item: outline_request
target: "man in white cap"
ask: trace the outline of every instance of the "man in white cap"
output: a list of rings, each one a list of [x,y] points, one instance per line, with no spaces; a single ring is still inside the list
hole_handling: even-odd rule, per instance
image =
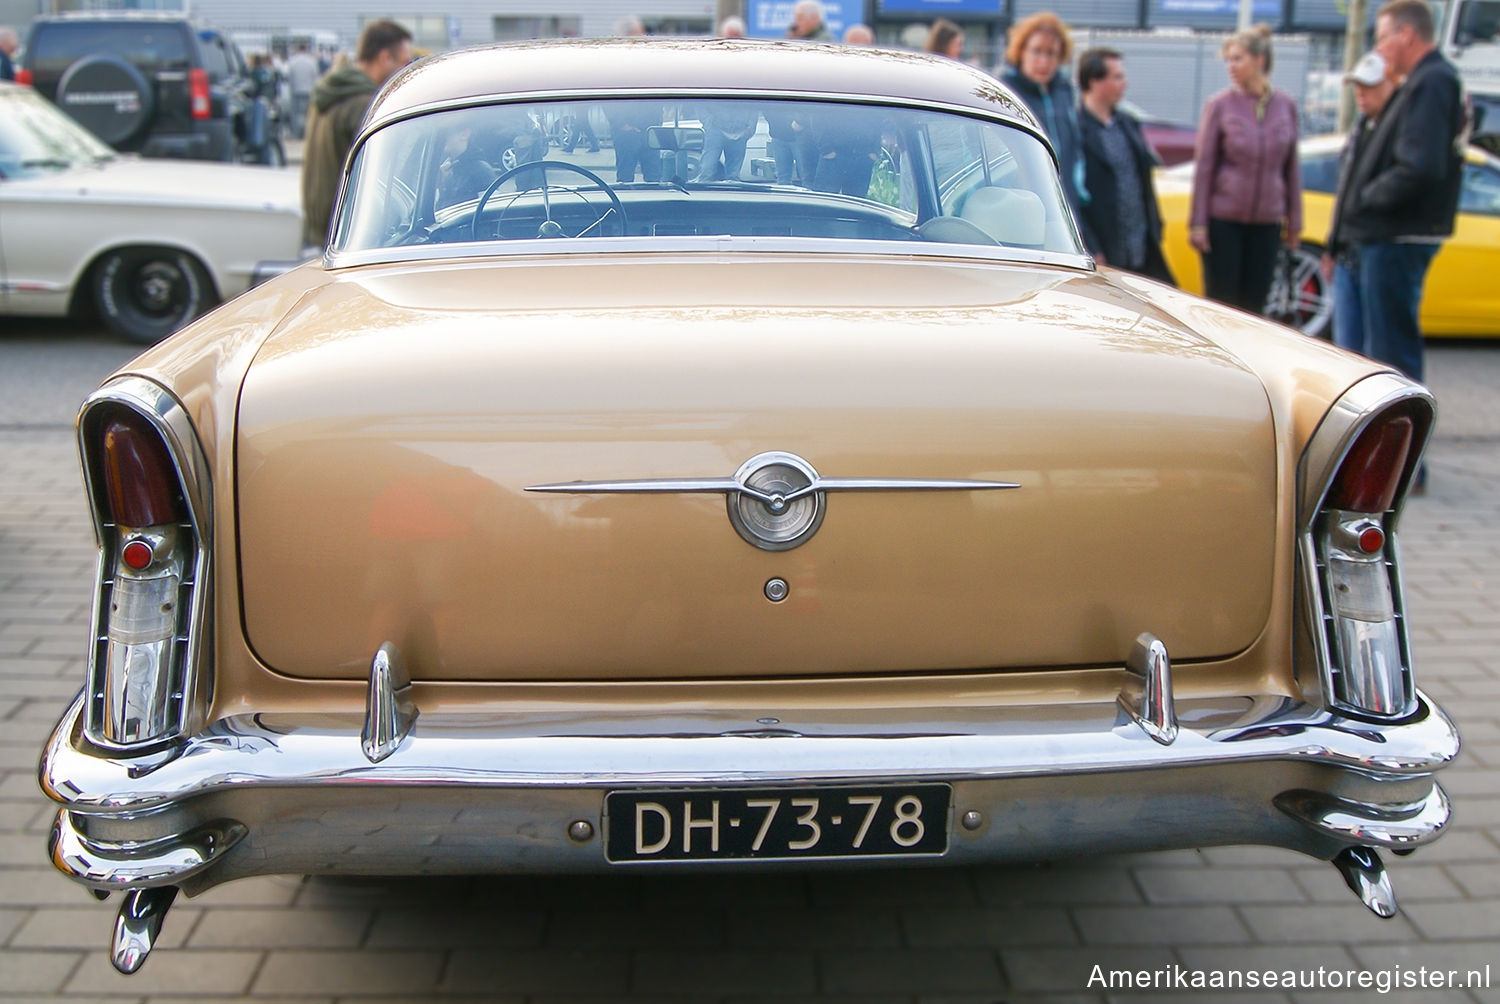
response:
[[[1353,87],[1356,107],[1359,113],[1342,153],[1331,223],[1321,264],[1325,281],[1331,281],[1333,290],[1333,339],[1336,345],[1356,351],[1363,351],[1366,343],[1361,300],[1359,245],[1346,237],[1349,222],[1357,219],[1360,209],[1357,190],[1351,185],[1354,169],[1397,85],[1388,75],[1386,63],[1378,52],[1366,53],[1343,79]]]

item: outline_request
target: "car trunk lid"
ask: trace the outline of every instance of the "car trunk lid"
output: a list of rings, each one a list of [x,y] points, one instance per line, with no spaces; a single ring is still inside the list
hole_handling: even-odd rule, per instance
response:
[[[660,679],[880,673],[1120,664],[1140,631],[1162,636],[1176,660],[1213,659],[1245,649],[1269,617],[1277,498],[1274,432],[1263,386],[1238,360],[1095,275],[979,264],[761,258],[589,259],[353,269],[311,295],[264,346],[242,389],[238,431],[238,533],[244,624],[252,647],[271,669],[303,678],[362,678],[381,643],[395,642],[420,680]],[[830,479],[969,479],[1019,484],[1019,489],[828,491],[817,530],[790,550],[762,550],[737,533],[727,510],[743,497],[719,492],[529,491],[558,483],[731,478],[747,460],[769,452],[789,453]],[[767,598],[773,579],[785,583],[785,598]]]

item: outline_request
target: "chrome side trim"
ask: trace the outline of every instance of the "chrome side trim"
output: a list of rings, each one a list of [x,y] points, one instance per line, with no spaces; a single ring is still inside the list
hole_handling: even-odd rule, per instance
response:
[[[93,642],[90,646],[86,692],[88,698],[85,731],[90,742],[104,750],[132,751],[159,747],[201,730],[212,692],[212,674],[206,671],[204,644],[212,578],[211,545],[214,523],[210,466],[185,408],[164,387],[144,378],[128,375],[111,381],[84,400],[75,423],[81,462],[99,554],[91,619]],[[110,525],[103,497],[103,486],[97,482],[93,468],[98,446],[85,440],[88,420],[93,411],[106,404],[128,408],[147,420],[164,441],[183,492],[195,541],[190,579],[191,606],[185,629],[179,636],[184,645],[178,722],[163,735],[141,744],[119,744],[106,738],[102,707],[104,666],[100,664],[103,597],[114,578],[106,527]]]
[[[1161,745],[1171,745],[1177,737],[1178,729],[1172,688],[1170,659],[1164,644],[1148,631],[1138,637],[1127,659],[1128,676],[1117,699],[1119,703],[1146,734]]]
[[[791,502],[817,492],[957,491],[969,491],[1022,488],[1018,483],[965,480],[878,478],[827,478],[814,475],[808,486],[777,496],[759,491],[742,480],[706,478],[698,479],[653,479],[613,481],[580,481],[529,486],[524,491],[575,494],[649,494],[660,493],[741,494],[769,506]],[[765,454],[747,461],[747,465],[759,465],[780,454]]]
[[[363,755],[373,764],[385,759],[397,750],[412,728],[419,712],[412,698],[410,677],[396,647],[388,642],[380,647],[373,659],[368,687],[366,715],[361,735]]]
[[[1368,806],[1358,805],[1324,793],[1302,790],[1287,792],[1277,797],[1275,805],[1290,816],[1341,841],[1402,849],[1432,840],[1446,826],[1451,814],[1451,806],[1444,791],[1436,785],[1431,793],[1416,802],[1388,807],[1377,813],[1372,813]]]

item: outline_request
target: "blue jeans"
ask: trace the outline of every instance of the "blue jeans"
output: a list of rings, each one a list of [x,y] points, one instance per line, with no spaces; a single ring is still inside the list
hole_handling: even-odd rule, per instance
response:
[[[1361,353],[1365,351],[1363,317],[1358,271],[1338,261],[1334,268],[1332,293],[1333,297],[1333,342],[1340,347]]]
[[[791,184],[795,181],[805,187],[811,187],[815,177],[818,158],[816,144],[804,133],[793,139],[772,138],[769,142],[769,151],[774,161],[776,181],[781,184]]]
[[[1359,253],[1360,272],[1359,281],[1364,331],[1364,354],[1392,366],[1416,381],[1423,380],[1423,347],[1418,322],[1418,314],[1426,273],[1438,249],[1438,244],[1394,243],[1362,244]]]
[[[721,155],[723,162],[723,178],[730,180],[738,180],[745,155],[750,132],[737,137],[728,135],[720,129],[710,126],[705,129],[704,143],[699,170],[695,180],[699,182],[718,181]]]

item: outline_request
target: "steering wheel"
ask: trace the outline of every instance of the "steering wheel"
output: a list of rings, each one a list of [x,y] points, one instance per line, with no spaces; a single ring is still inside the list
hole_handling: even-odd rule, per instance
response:
[[[471,240],[479,240],[479,226],[483,208],[498,189],[509,180],[524,171],[533,170],[541,172],[542,178],[541,189],[544,217],[537,234],[538,238],[575,237],[582,236],[601,224],[612,212],[617,213],[621,236],[627,233],[624,207],[612,187],[592,171],[568,162],[549,160],[539,160],[518,165],[501,173],[485,190],[476,203],[471,229]],[[553,217],[549,183],[545,173],[550,169],[570,171],[583,176],[607,196],[612,205],[575,235],[568,235]],[[578,189],[561,186],[563,190],[578,194]]]

